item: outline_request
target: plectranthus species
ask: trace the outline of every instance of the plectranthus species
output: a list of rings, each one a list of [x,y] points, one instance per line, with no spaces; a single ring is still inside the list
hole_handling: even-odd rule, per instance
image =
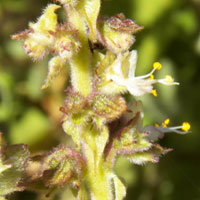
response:
[[[115,163],[119,156],[124,156],[133,164],[144,164],[148,162],[158,163],[160,157],[172,150],[160,146],[157,142],[168,132],[173,132],[184,134],[188,132],[191,124],[184,122],[181,126],[169,127],[169,118],[160,125],[149,125],[144,127],[142,122],[144,117],[142,102],[137,100],[137,96],[149,95],[158,96],[153,84],[162,84],[175,87],[180,84],[174,81],[171,76],[167,75],[160,79],[155,78],[154,72],[161,70],[162,66],[159,62],[152,63],[152,71],[144,75],[136,76],[135,72],[137,64],[137,50],[130,50],[135,41],[135,34],[144,28],[130,19],[126,19],[121,13],[109,18],[99,16],[101,0],[56,0],[45,8],[41,16],[34,22],[29,23],[27,30],[11,36],[16,40],[22,40],[25,53],[35,61],[39,61],[49,54],[51,57],[48,63],[48,75],[41,88],[45,89],[54,84],[54,80],[63,68],[70,67],[70,82],[67,86],[66,93],[66,98],[60,110],[63,114],[62,127],[65,133],[70,135],[75,145],[73,147],[67,146],[59,146],[44,154],[36,156],[30,156],[28,149],[25,145],[6,146],[0,134],[0,198],[4,198],[14,191],[31,190],[49,193],[52,200],[57,192],[61,192],[67,187],[71,189],[75,197],[80,200],[123,200],[126,195],[126,188],[124,183],[114,172]],[[57,10],[62,9],[66,17],[65,22],[58,23]],[[120,120],[122,124],[113,131],[112,124]],[[31,167],[37,165],[36,172],[31,173]],[[131,96],[128,101],[124,98],[124,94]],[[15,175],[10,177],[11,172]]]

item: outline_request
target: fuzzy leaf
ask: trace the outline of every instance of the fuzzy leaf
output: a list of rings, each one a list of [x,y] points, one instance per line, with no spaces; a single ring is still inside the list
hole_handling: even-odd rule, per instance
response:
[[[90,31],[89,35],[89,39],[94,42],[96,41],[96,24],[100,9],[100,5],[101,1],[99,0],[81,0],[77,7],[79,11],[84,17],[89,27]]]
[[[70,181],[74,178],[79,179],[81,175],[81,171],[83,166],[84,161],[79,153],[77,152],[73,149],[66,147],[58,147],[44,158],[43,165],[44,181],[46,186],[50,187],[55,186],[60,186],[65,184]]]
[[[170,151],[172,150],[170,149],[165,149],[160,146],[161,145],[155,144],[154,144],[150,150],[142,152],[138,152],[128,155],[127,156],[128,160],[131,160],[129,161],[135,164],[141,165],[146,163],[147,162],[157,163],[159,161],[159,157],[163,155],[164,155]]]
[[[44,173],[44,180],[45,184],[47,187],[58,186],[64,185],[66,183],[70,181],[70,177],[71,179],[73,174],[71,167],[72,169],[70,162],[65,160],[59,164],[59,165],[56,170],[52,170],[46,171]]]
[[[63,67],[65,62],[64,62],[62,58],[58,56],[54,57],[49,61],[49,63],[48,72],[47,79],[46,79],[44,84],[41,89],[46,89],[57,76],[59,74]]]
[[[38,20],[36,23],[31,23],[30,22],[29,27],[35,31],[45,32],[52,31],[54,32],[56,30],[57,22],[57,15],[55,13],[56,10],[60,8],[60,6],[55,4],[49,4],[45,9],[43,14]]]
[[[93,109],[96,115],[97,114],[99,116],[104,117],[109,120],[113,120],[121,116],[126,110],[126,102],[123,98],[119,96],[115,97],[109,97],[111,98],[101,95],[97,95],[94,100]]]
[[[26,146],[24,145],[13,145],[11,146],[5,147],[3,151],[3,163],[5,163],[5,165],[9,165],[11,167],[9,167],[0,174],[0,195],[3,196],[4,196],[11,193],[15,191],[20,191],[24,189],[18,185],[22,179],[23,174],[26,167],[29,155],[29,153]]]

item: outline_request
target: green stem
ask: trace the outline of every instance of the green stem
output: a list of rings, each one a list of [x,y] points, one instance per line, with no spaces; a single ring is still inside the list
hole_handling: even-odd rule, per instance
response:
[[[86,97],[87,96],[92,92],[92,70],[91,61],[92,57],[88,42],[88,38],[87,27],[82,17],[81,16],[74,7],[66,5],[65,8],[66,11],[69,24],[76,30],[78,30],[78,36],[82,47],[81,48],[78,53],[74,56],[70,62],[71,66],[71,75],[72,85],[75,91],[79,92],[81,94]]]
[[[106,167],[104,157],[103,155],[105,146],[107,142],[108,138],[108,131],[107,127],[103,127],[102,131],[101,132],[95,128],[91,126],[84,129],[82,144],[81,148],[87,163],[86,170],[84,173],[84,176],[82,180],[81,187],[79,193],[79,199],[87,200],[91,199],[100,200],[112,200],[112,193],[111,186],[108,180],[110,172],[109,171]]]
[[[90,51],[89,51],[87,46],[84,45],[77,55],[75,55],[70,64],[71,64],[71,77],[72,83],[74,90],[79,92],[81,94],[86,97],[92,92],[92,83],[91,78],[92,80],[91,73],[91,60]]]

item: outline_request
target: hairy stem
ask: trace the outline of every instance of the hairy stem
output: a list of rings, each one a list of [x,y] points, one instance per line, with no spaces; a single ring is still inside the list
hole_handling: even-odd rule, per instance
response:
[[[87,96],[91,93],[92,89],[92,80],[91,82],[92,76],[92,72],[91,61],[92,57],[91,52],[89,46],[86,26],[85,22],[76,9],[66,4],[65,9],[66,11],[69,24],[76,30],[78,30],[78,36],[82,46],[79,52],[75,55],[74,56],[70,62],[71,68],[71,77],[72,85],[75,91],[79,92],[81,94],[86,97]]]

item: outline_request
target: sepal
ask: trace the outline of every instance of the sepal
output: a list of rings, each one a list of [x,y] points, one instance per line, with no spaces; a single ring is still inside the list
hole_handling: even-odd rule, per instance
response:
[[[120,14],[118,15],[117,15],[107,19],[103,19],[99,20],[98,27],[99,35],[98,33],[98,38],[101,43],[109,50],[116,54],[122,52],[127,51],[135,41],[135,40],[132,34],[138,31],[143,29],[144,28],[137,25],[137,24],[129,19],[125,19],[124,15]]]
[[[123,97],[117,96],[109,96],[98,94],[94,90],[90,97],[85,97],[77,92],[75,92],[69,89],[68,95],[65,101],[65,103],[61,110],[64,114],[63,123],[63,128],[66,133],[72,136],[75,143],[80,147],[80,133],[84,130],[82,129],[87,126],[94,125],[99,132],[104,128],[105,124],[118,118],[125,112],[127,108],[126,106],[126,102]]]
[[[148,150],[143,152],[137,152],[133,154],[127,155],[128,160],[132,163],[140,165],[144,164],[148,162],[156,163],[158,162],[160,157],[171,151],[171,149],[166,149],[157,144],[155,144],[151,147],[152,148]]]
[[[81,176],[82,170],[85,162],[81,155],[73,149],[72,148],[64,147],[58,147],[44,157],[42,168],[43,168],[43,179],[46,186],[49,187],[61,186],[67,183],[73,183],[75,179],[79,180]]]
[[[145,132],[141,132],[134,127],[137,125],[137,121],[140,121],[136,118],[139,118],[139,114],[137,114],[135,118],[134,118],[129,122],[128,126],[122,129],[119,134],[113,142],[113,147],[117,152],[119,154],[130,154],[138,152],[142,152],[147,150],[151,148],[152,144],[152,143],[147,140],[147,135]]]
[[[102,117],[107,119],[108,120],[113,120],[118,118],[125,112],[127,107],[126,106],[126,102],[122,97],[118,96],[114,97],[110,97],[110,98],[106,96],[102,95],[97,95],[94,99],[93,109],[95,114]]]
[[[77,92],[72,92],[74,91],[69,90],[68,95],[65,101],[64,107],[61,109],[67,114],[72,113],[76,113],[77,111],[81,111],[81,109],[82,109],[86,106],[87,102],[87,99]]]

